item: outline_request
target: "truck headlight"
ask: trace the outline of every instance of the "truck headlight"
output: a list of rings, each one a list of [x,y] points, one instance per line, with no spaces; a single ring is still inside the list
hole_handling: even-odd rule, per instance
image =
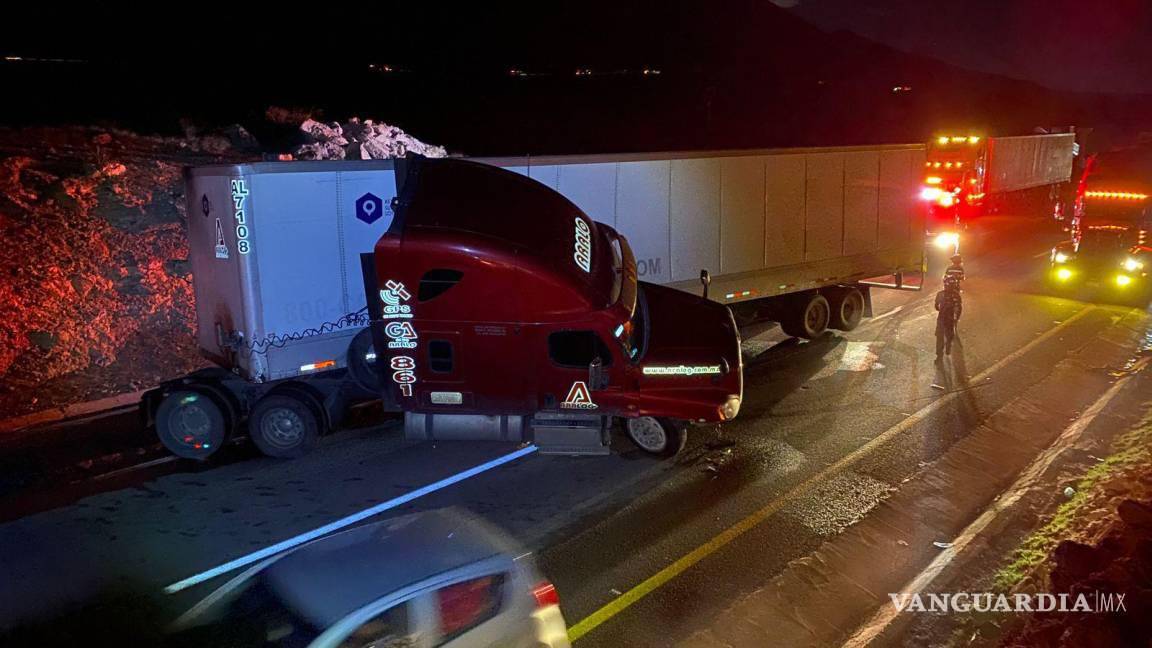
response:
[[[1127,257],[1122,264],[1124,270],[1130,273],[1134,273],[1143,269],[1144,265],[1143,263],[1133,258]]]
[[[934,240],[934,245],[940,249],[947,249],[957,247],[959,242],[959,234],[954,232],[943,232],[936,236]]]
[[[741,404],[741,397],[738,395],[729,395],[729,396],[725,404],[718,408],[720,418],[725,421],[733,419],[738,415]]]
[[[1070,259],[1069,255],[1063,252],[1056,252],[1053,257],[1053,261],[1056,263],[1065,263]]]

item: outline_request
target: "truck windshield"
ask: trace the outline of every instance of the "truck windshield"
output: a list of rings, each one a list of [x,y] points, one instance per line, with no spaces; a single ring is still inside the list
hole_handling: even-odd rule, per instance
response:
[[[643,358],[647,346],[648,332],[648,320],[646,300],[642,288],[638,288],[637,304],[629,323],[629,333],[624,342],[626,354],[631,361],[636,362]]]
[[[612,238],[610,247],[613,257],[612,261],[613,279],[613,283],[609,303],[614,304],[620,297],[622,289],[623,279],[623,267],[624,269],[623,254],[618,239]]]

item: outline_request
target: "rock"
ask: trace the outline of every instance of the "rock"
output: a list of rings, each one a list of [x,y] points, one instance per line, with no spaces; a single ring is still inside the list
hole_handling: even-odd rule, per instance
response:
[[[39,330],[34,330],[27,333],[27,337],[30,343],[46,352],[52,350],[58,342],[58,337],[51,332]]]
[[[224,129],[224,135],[230,142],[233,148],[241,151],[252,152],[260,151],[260,144],[252,134],[242,126],[238,124],[234,124]]]
[[[165,272],[169,275],[175,277],[184,277],[191,274],[190,262],[186,259],[170,259],[164,262]]]
[[[269,106],[265,112],[265,118],[270,122],[281,125],[299,124],[303,121],[311,118],[311,110],[302,108],[292,108],[276,106]]]
[[[1131,499],[1127,499],[1118,504],[1117,511],[1119,516],[1123,522],[1133,530],[1145,534],[1152,534],[1152,506]]]
[[[1054,592],[1067,592],[1072,585],[1078,581],[1085,579],[1101,567],[1098,559],[1099,553],[1095,547],[1069,540],[1064,540],[1058,545],[1053,553],[1053,560],[1055,564],[1050,576],[1051,581]]]
[[[200,150],[211,154],[222,154],[229,151],[232,147],[231,143],[227,138],[217,135],[210,135],[199,138],[197,143]]]

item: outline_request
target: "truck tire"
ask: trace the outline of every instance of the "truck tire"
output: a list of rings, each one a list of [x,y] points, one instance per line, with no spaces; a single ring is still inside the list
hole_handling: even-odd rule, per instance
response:
[[[807,339],[815,339],[825,332],[829,324],[831,310],[827,299],[818,293],[814,292],[800,295],[782,319],[780,323],[782,330],[790,336]]]
[[[360,389],[368,397],[377,398],[381,396],[382,389],[379,375],[375,367],[375,356],[372,336],[372,332],[369,328],[365,328],[354,337],[348,347],[347,360],[348,373],[356,387]]]
[[[829,298],[830,312],[830,320],[829,327],[835,329],[843,331],[850,331],[858,327],[862,320],[865,308],[865,302],[864,297],[860,290],[854,287],[848,287],[837,290]]]
[[[164,397],[157,409],[155,422],[157,434],[162,444],[175,455],[182,458],[205,460],[219,449],[228,437],[229,427],[224,405],[204,390],[184,389],[171,392]]]
[[[250,413],[248,424],[250,438],[260,451],[267,456],[279,458],[290,458],[304,455],[315,446],[320,435],[321,425],[320,417],[316,410],[297,393],[288,391],[271,393],[260,399]]]
[[[680,422],[672,419],[652,417],[638,417],[625,419],[625,429],[628,437],[641,451],[660,457],[672,457],[679,453],[685,445],[687,437],[687,426]]]

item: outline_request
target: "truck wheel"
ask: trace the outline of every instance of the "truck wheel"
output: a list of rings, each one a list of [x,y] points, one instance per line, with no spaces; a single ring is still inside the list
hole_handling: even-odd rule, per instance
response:
[[[863,294],[854,286],[836,291],[829,300],[831,316],[829,327],[844,331],[850,331],[856,328],[862,321],[865,305]]]
[[[780,323],[784,332],[790,336],[808,339],[815,339],[824,333],[828,326],[830,318],[830,308],[827,298],[817,293],[810,293],[799,298]]]
[[[279,458],[297,457],[307,453],[316,445],[320,431],[320,422],[316,411],[295,394],[289,393],[274,393],[266,396],[256,403],[249,417],[249,436],[261,452],[268,456]]]
[[[671,419],[651,417],[626,418],[625,424],[626,432],[630,440],[639,448],[647,453],[662,457],[671,457],[679,453],[684,447],[687,437],[687,426]]]
[[[162,400],[157,410],[155,424],[158,437],[164,446],[177,457],[201,460],[207,459],[221,447],[227,437],[228,427],[223,406],[207,394],[192,390],[178,390],[170,393]]]
[[[348,372],[354,384],[368,396],[374,398],[380,398],[382,389],[378,373],[375,367],[376,357],[372,337],[372,333],[369,328],[365,328],[354,337],[349,345],[347,356],[347,362]]]

